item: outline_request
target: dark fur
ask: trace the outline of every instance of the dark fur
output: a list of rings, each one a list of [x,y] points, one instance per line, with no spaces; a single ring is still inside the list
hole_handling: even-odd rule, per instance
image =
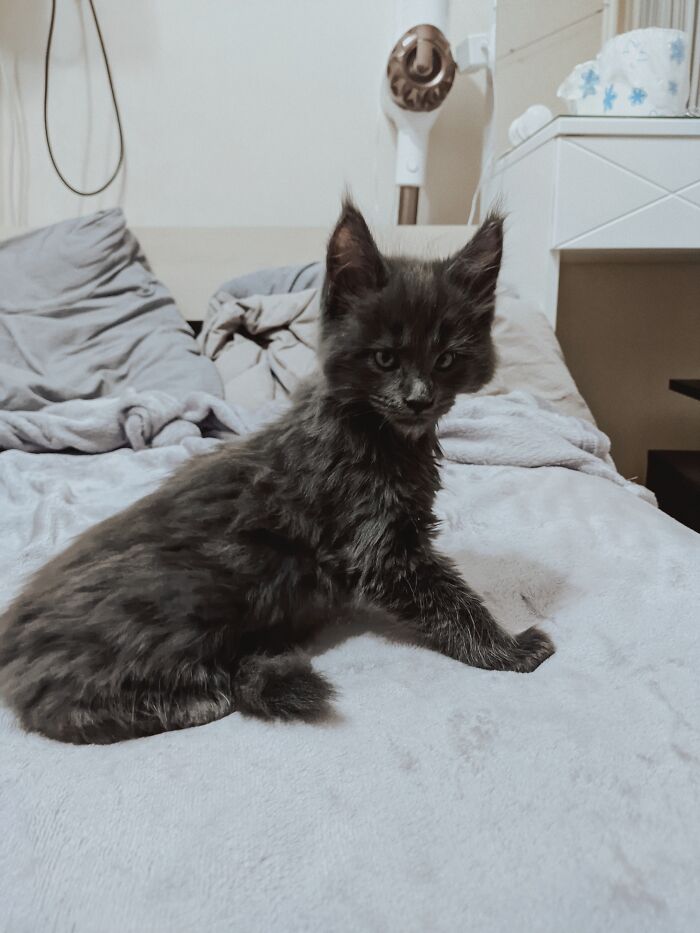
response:
[[[207,723],[236,709],[263,717],[314,719],[327,711],[334,690],[297,648],[305,637],[349,607],[373,603],[415,628],[427,645],[467,664],[502,670],[531,671],[555,650],[547,636],[533,628],[515,638],[500,628],[477,595],[468,588],[449,560],[434,550],[433,500],[439,484],[435,422],[460,392],[478,390],[490,377],[495,363],[490,331],[502,243],[502,219],[492,215],[462,252],[448,260],[428,262],[381,257],[359,212],[348,201],[329,243],[321,341],[322,372],[296,394],[293,408],[269,429],[190,461],[156,492],[88,531],[37,573],[0,622],[0,689],[27,729],[68,742],[104,743]],[[375,350],[398,352],[399,366],[386,372],[377,365]],[[457,356],[445,373],[434,368],[437,357],[448,350]]]

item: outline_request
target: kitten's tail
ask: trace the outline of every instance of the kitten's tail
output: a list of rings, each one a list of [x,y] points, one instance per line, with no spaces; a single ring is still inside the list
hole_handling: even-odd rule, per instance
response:
[[[309,658],[298,652],[272,656],[250,655],[241,659],[233,679],[232,687],[236,708],[242,712],[267,719],[272,719],[313,721],[322,717],[330,712],[332,699],[337,695],[334,687],[324,676],[313,670]]]

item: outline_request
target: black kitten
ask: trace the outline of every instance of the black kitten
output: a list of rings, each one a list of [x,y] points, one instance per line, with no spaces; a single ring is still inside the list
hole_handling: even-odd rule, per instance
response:
[[[210,722],[236,709],[263,717],[312,719],[326,711],[334,690],[296,647],[305,637],[349,607],[374,603],[415,628],[430,647],[468,664],[501,670],[532,671],[555,650],[548,637],[533,627],[515,638],[502,629],[448,560],[434,550],[433,500],[439,484],[435,421],[451,407],[457,393],[478,390],[493,375],[494,355],[490,333],[502,246],[502,220],[490,216],[470,243],[451,259],[430,262],[382,257],[359,211],[348,201],[329,242],[323,304],[320,375],[296,394],[292,409],[269,429],[190,461],[154,493],[86,532],[37,573],[1,619],[0,688],[27,728],[67,742],[106,743]]]

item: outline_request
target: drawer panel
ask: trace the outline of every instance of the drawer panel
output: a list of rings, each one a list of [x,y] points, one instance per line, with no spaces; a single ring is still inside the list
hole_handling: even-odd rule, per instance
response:
[[[575,249],[665,248],[700,249],[700,137],[583,137],[557,138],[555,195],[552,244],[554,248]]]

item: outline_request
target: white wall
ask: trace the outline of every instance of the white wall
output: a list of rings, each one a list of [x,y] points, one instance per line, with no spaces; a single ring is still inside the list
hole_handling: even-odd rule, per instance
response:
[[[51,168],[43,138],[42,111],[44,49],[49,18],[50,0],[0,0],[0,203],[0,224],[41,224],[120,203],[133,225],[327,225],[336,216],[341,190],[347,183],[373,222],[391,223],[395,215],[392,132],[379,108],[379,86],[390,48],[395,6],[390,0],[96,0],[122,111],[127,151],[126,172],[105,194],[83,200],[64,189]],[[90,188],[106,177],[116,157],[116,137],[107,86],[86,1],[58,0],[59,15],[54,39],[50,127],[59,163],[71,180]],[[483,78],[461,76],[441,113],[431,143],[428,184],[418,220],[433,223],[464,223],[479,170],[483,116]],[[488,28],[491,0],[451,0],[450,39],[457,42],[468,32]]]
[[[496,56],[496,137],[499,153],[508,147],[507,133],[511,122],[533,103],[544,103],[555,115],[567,113],[566,105],[556,95],[557,88],[577,63],[593,58],[601,48],[603,28],[603,0],[498,0]]]

